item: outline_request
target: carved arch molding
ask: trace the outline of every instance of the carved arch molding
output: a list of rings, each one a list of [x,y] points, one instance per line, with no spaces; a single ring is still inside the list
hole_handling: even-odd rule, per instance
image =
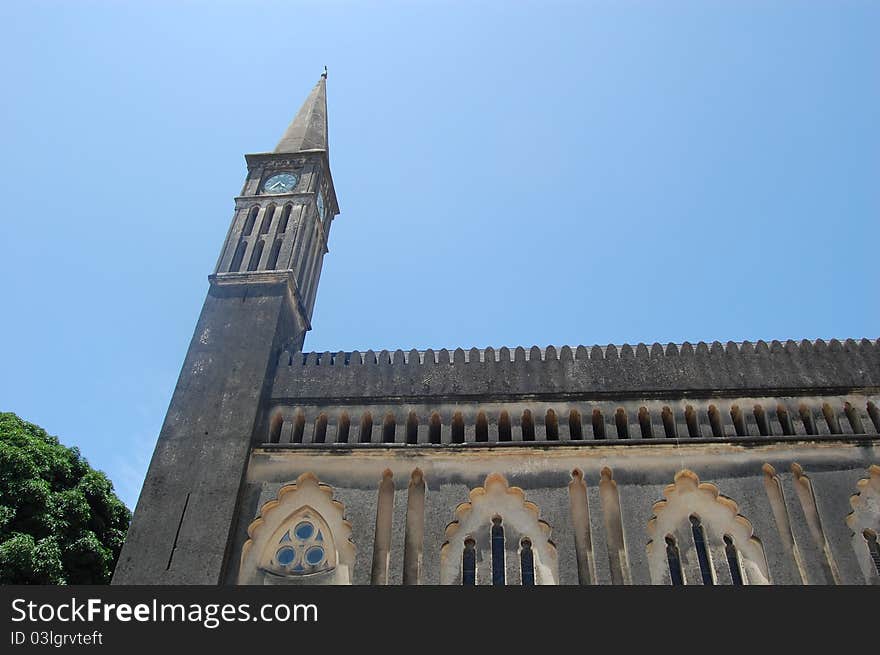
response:
[[[749,584],[770,584],[768,567],[762,544],[754,535],[751,523],[739,513],[737,503],[720,493],[714,484],[701,482],[695,472],[685,469],[675,474],[673,483],[664,489],[664,499],[654,504],[652,516],[647,527],[649,538],[647,549],[652,584],[668,584],[672,581],[665,539],[670,538],[680,547],[684,581],[694,583],[699,577],[699,565],[694,541],[691,535],[691,516],[697,517],[706,535],[708,557],[714,576],[724,581],[724,575],[731,575],[723,569],[727,560],[725,551],[725,536],[736,546],[744,583]]]
[[[558,557],[556,547],[550,539],[550,525],[539,518],[538,506],[526,500],[524,491],[516,486],[511,487],[502,475],[494,473],[487,476],[483,486],[472,489],[469,493],[469,501],[458,506],[455,511],[455,520],[446,527],[446,541],[441,548],[440,584],[459,584],[462,579],[462,558],[466,540],[472,539],[477,550],[488,553],[491,528],[494,519],[501,518],[505,531],[505,551],[516,553],[524,538],[530,542],[533,556],[534,576],[535,585],[558,585]],[[478,572],[477,582],[486,582],[486,572]],[[488,557],[482,557],[482,561],[488,563]]]
[[[351,540],[351,524],[344,519],[344,506],[334,499],[332,490],[328,485],[320,483],[313,473],[304,473],[293,483],[281,487],[276,498],[263,504],[257,517],[248,527],[248,539],[243,546],[238,580],[238,584],[352,584],[351,574],[355,558],[355,547]]]
[[[334,498],[331,486],[321,483],[313,473],[308,472],[280,488],[276,497],[263,504],[258,515],[248,527],[248,538],[242,548],[238,584],[351,584],[355,554],[351,525],[344,517],[344,505]],[[692,516],[698,516],[705,533],[714,574],[724,583],[725,541],[734,543],[745,584],[771,584],[767,562],[761,541],[754,535],[751,522],[739,513],[737,502],[721,494],[716,485],[700,481],[696,473],[687,469],[679,471],[663,492],[664,499],[655,503],[647,528],[649,538],[647,549],[652,584],[670,584],[671,578],[665,538],[672,535],[680,547],[685,582],[694,582],[697,557],[689,534]],[[486,477],[483,485],[469,491],[469,501],[458,506],[445,532],[446,540],[441,549],[440,584],[459,584],[462,578],[462,557],[466,540],[473,539],[478,550],[488,552],[492,519],[503,518],[507,550],[515,551],[524,538],[531,543],[535,584],[559,584],[558,557],[549,524],[539,518],[538,506],[527,500],[522,488],[510,486],[502,474],[493,473]],[[880,569],[874,560],[865,535],[880,536],[880,466],[871,465],[867,477],[857,481],[857,493],[850,498],[852,510],[845,520],[852,533],[852,545],[867,583],[880,584]],[[486,581],[485,572],[477,578]]]
[[[866,581],[871,584],[880,584],[880,552],[877,548],[876,544],[880,531],[880,465],[871,465],[868,470],[868,477],[861,479],[857,482],[857,493],[851,496],[850,501],[852,512],[846,516],[846,522],[852,533],[852,545],[857,557],[858,562]],[[872,558],[870,542],[873,541],[874,558]]]

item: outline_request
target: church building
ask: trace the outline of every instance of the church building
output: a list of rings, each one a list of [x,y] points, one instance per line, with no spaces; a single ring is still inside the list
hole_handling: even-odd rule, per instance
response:
[[[304,352],[332,226],[340,211],[330,169],[325,72],[272,152],[246,155],[247,173],[152,459],[113,580],[113,584],[646,585],[880,584],[880,340],[578,345],[396,351]]]

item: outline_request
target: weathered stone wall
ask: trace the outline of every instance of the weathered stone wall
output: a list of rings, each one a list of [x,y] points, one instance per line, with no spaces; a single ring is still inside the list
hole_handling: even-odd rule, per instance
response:
[[[880,508],[867,480],[880,487],[880,445],[875,438],[856,445],[837,438],[811,438],[760,444],[690,443],[683,441],[631,442],[493,447],[489,446],[298,449],[294,447],[257,448],[251,454],[230,563],[239,562],[249,523],[279,494],[279,490],[305,473],[314,474],[328,489],[349,523],[356,556],[350,573],[353,584],[403,583],[407,524],[414,521],[407,509],[413,473],[418,469],[425,483],[423,540],[419,584],[461,581],[441,578],[442,548],[457,532],[448,525],[462,518],[461,504],[479,500],[488,476],[498,475],[525,494],[521,504],[534,503],[537,517],[549,525],[559,584],[645,584],[670,582],[665,550],[663,534],[652,534],[649,525],[672,506],[671,498],[691,483],[693,495],[682,494],[686,511],[699,513],[705,527],[715,582],[729,584],[732,576],[724,552],[723,535],[732,534],[745,572],[751,564],[744,558],[750,544],[765,554],[766,581],[756,565],[745,580],[751,584],[863,584],[880,582],[863,536],[851,529],[854,497],[866,500],[860,521],[880,522]],[[374,555],[380,487],[389,475],[394,487],[387,577],[375,578]],[[491,575],[490,520],[468,528],[478,545],[477,584],[488,584]],[[686,518],[676,531],[686,584],[700,584],[700,571]],[[518,531],[508,527],[506,550],[507,583],[519,584]],[[484,494],[508,526],[513,510],[501,500],[507,496]],[[461,552],[447,547],[446,557],[459,572]],[[321,583],[317,578],[293,576],[285,583]],[[582,478],[587,491],[582,502],[572,489]],[[227,583],[235,583],[240,571],[233,564],[227,573]],[[623,548],[615,547],[618,524]],[[575,513],[587,519],[580,529]]]
[[[224,280],[213,280],[192,339],[149,468],[113,578],[114,584],[218,584],[225,570],[230,530],[235,520],[238,496],[255,428],[263,422],[276,360],[273,355],[284,343],[278,335],[303,334],[303,322],[295,295],[286,274],[260,273],[251,275],[245,283],[233,276]]]
[[[808,390],[813,394],[824,390],[840,393],[851,389],[880,388],[880,343],[865,339],[840,341],[762,342],[666,345],[608,346],[516,349],[439,351],[323,353],[281,352],[273,392],[273,398],[319,399],[429,397],[493,397],[565,395],[617,397],[622,394],[642,397],[740,394],[758,392],[762,395]]]
[[[281,352],[268,410],[251,455],[226,582],[235,583],[241,573],[233,564],[260,524],[259,515],[283,489],[295,489],[299,476],[317,476],[350,524],[356,556],[348,575],[355,584],[461,583],[463,539],[473,539],[478,584],[491,580],[491,518],[504,524],[506,582],[520,582],[523,543],[535,559],[535,581],[540,584],[664,584],[675,580],[669,553],[678,553],[683,581],[699,585],[703,575],[695,535],[704,533],[714,582],[734,583],[737,571],[747,584],[880,583],[865,534],[880,529],[880,435],[880,343],[873,341],[800,342],[568,348],[342,353]],[[271,577],[271,583],[322,583],[318,576]]]

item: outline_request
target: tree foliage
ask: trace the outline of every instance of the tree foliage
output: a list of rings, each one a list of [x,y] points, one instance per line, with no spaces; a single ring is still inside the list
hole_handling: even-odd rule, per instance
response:
[[[130,522],[130,511],[114,494],[112,484],[105,474],[90,467],[77,448],[67,448],[40,427],[25,421],[12,413],[0,413],[0,584],[108,584]]]

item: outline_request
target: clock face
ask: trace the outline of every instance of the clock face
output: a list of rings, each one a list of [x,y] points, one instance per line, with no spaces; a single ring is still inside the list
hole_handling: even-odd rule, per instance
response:
[[[264,182],[263,188],[265,192],[275,194],[282,193],[286,193],[292,190],[295,186],[297,182],[297,177],[294,173],[285,172],[273,175]]]
[[[325,209],[323,195],[320,191],[317,195],[317,206],[320,217],[323,222],[325,215]]]

